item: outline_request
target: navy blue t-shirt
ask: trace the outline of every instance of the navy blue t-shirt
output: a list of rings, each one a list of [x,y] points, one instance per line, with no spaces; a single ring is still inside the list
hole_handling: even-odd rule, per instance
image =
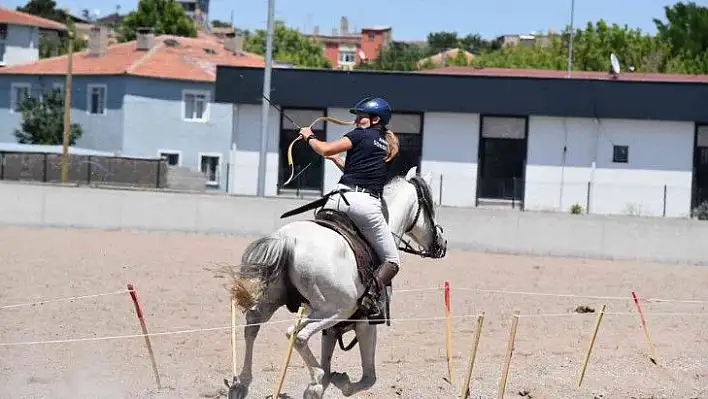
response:
[[[387,155],[387,144],[384,132],[377,128],[357,128],[345,134],[352,143],[352,148],[347,151],[343,173],[339,183],[351,186],[359,186],[380,194],[386,181],[389,164],[384,161]]]

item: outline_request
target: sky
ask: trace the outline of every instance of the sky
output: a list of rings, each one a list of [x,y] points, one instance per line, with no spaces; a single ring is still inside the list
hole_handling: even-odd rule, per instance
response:
[[[392,27],[393,40],[424,40],[429,32],[446,31],[455,31],[459,34],[478,33],[485,38],[492,38],[504,34],[526,34],[534,31],[561,30],[570,20],[571,0],[354,0],[275,0],[275,17],[285,21],[287,25],[309,34],[318,25],[321,33],[328,33],[339,26],[340,17],[348,17],[350,30],[357,30],[365,26],[387,25]],[[575,27],[583,26],[589,21],[596,21],[602,18],[607,22],[639,28],[648,33],[655,33],[654,18],[664,19],[664,6],[676,3],[668,0],[575,0]],[[233,12],[233,20],[236,27],[249,30],[265,28],[267,17],[267,0],[210,0],[210,19],[230,20]],[[82,9],[99,10],[99,15],[109,15],[120,5],[122,14],[135,9],[138,0],[56,0],[59,7],[68,7],[73,13],[80,15]],[[27,0],[1,0],[3,6],[14,8],[25,4]],[[693,0],[698,4],[708,6],[708,0]]]

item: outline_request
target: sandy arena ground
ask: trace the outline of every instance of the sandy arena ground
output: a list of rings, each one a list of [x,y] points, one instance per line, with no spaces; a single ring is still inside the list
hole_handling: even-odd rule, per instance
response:
[[[44,299],[118,291],[128,282],[135,283],[151,333],[228,326],[230,318],[226,280],[215,275],[215,262],[237,262],[247,241],[243,238],[181,234],[0,227],[0,306]],[[649,363],[645,340],[637,316],[605,315],[582,387],[577,387],[579,371],[595,320],[596,314],[521,318],[505,398],[708,398],[708,314],[703,303],[649,303],[644,305],[645,313],[674,312],[703,316],[647,316],[659,366]],[[158,393],[142,337],[77,343],[0,346],[0,399],[46,398],[222,398],[223,379],[232,376],[229,330],[152,337],[164,389]],[[633,288],[643,297],[686,299],[702,298],[708,302],[708,269],[697,267],[506,256],[450,251],[446,260],[438,261],[405,256],[405,264],[394,285],[395,289],[437,287],[449,279],[453,287],[627,297]],[[443,321],[397,321],[390,327],[379,327],[378,384],[360,398],[452,398],[458,396],[476,323],[474,317],[453,320],[454,387],[444,380],[447,374]],[[127,293],[68,302],[0,309],[0,343],[139,334],[140,328]],[[599,310],[604,301],[596,299],[498,294],[453,290],[451,307],[456,316],[484,311],[486,316],[472,384],[472,398],[495,398],[513,310],[526,314],[565,314],[582,304]],[[263,327],[257,342],[251,398],[263,398],[271,393],[287,343],[284,333],[287,323]],[[394,293],[393,318],[436,317],[444,315],[441,291]],[[309,375],[295,352],[282,393],[301,398]],[[334,368],[356,378],[360,376],[358,348],[350,352],[335,351]],[[607,312],[633,312],[632,301],[608,300]],[[273,320],[292,320],[293,315],[281,308]],[[329,398],[343,397],[334,386],[324,395]],[[314,353],[319,356],[319,335],[312,340]],[[239,367],[244,344],[239,330]]]

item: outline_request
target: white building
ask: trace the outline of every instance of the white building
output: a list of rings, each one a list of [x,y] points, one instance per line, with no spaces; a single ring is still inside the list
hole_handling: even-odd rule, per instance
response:
[[[347,73],[323,70],[273,70],[273,103],[282,104],[283,112],[305,127],[322,114],[349,121],[348,107],[375,89],[392,104],[394,111],[391,127],[401,140],[401,152],[394,169],[399,173],[414,165],[433,173],[435,199],[446,206],[507,206],[527,210],[568,212],[577,204],[583,211],[598,214],[623,214],[686,217],[697,204],[708,200],[708,76],[579,73],[569,80],[563,71],[485,70],[465,68],[447,68],[429,73]],[[261,114],[262,68],[218,68],[216,101],[235,103],[230,193],[253,195],[257,193]],[[274,107],[270,107],[266,186],[266,195],[292,195],[293,190],[318,194],[332,188],[341,174],[330,162],[325,162],[306,145],[294,145],[295,165],[313,164],[284,190],[277,187],[290,176],[285,153],[297,130]],[[313,128],[318,136],[333,140],[345,133],[348,127],[321,123]]]

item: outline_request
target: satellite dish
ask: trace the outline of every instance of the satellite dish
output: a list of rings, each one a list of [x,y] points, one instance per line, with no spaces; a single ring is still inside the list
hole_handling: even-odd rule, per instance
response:
[[[620,72],[620,65],[619,61],[617,57],[613,52],[610,57],[610,58],[612,69],[613,74],[618,75]]]

